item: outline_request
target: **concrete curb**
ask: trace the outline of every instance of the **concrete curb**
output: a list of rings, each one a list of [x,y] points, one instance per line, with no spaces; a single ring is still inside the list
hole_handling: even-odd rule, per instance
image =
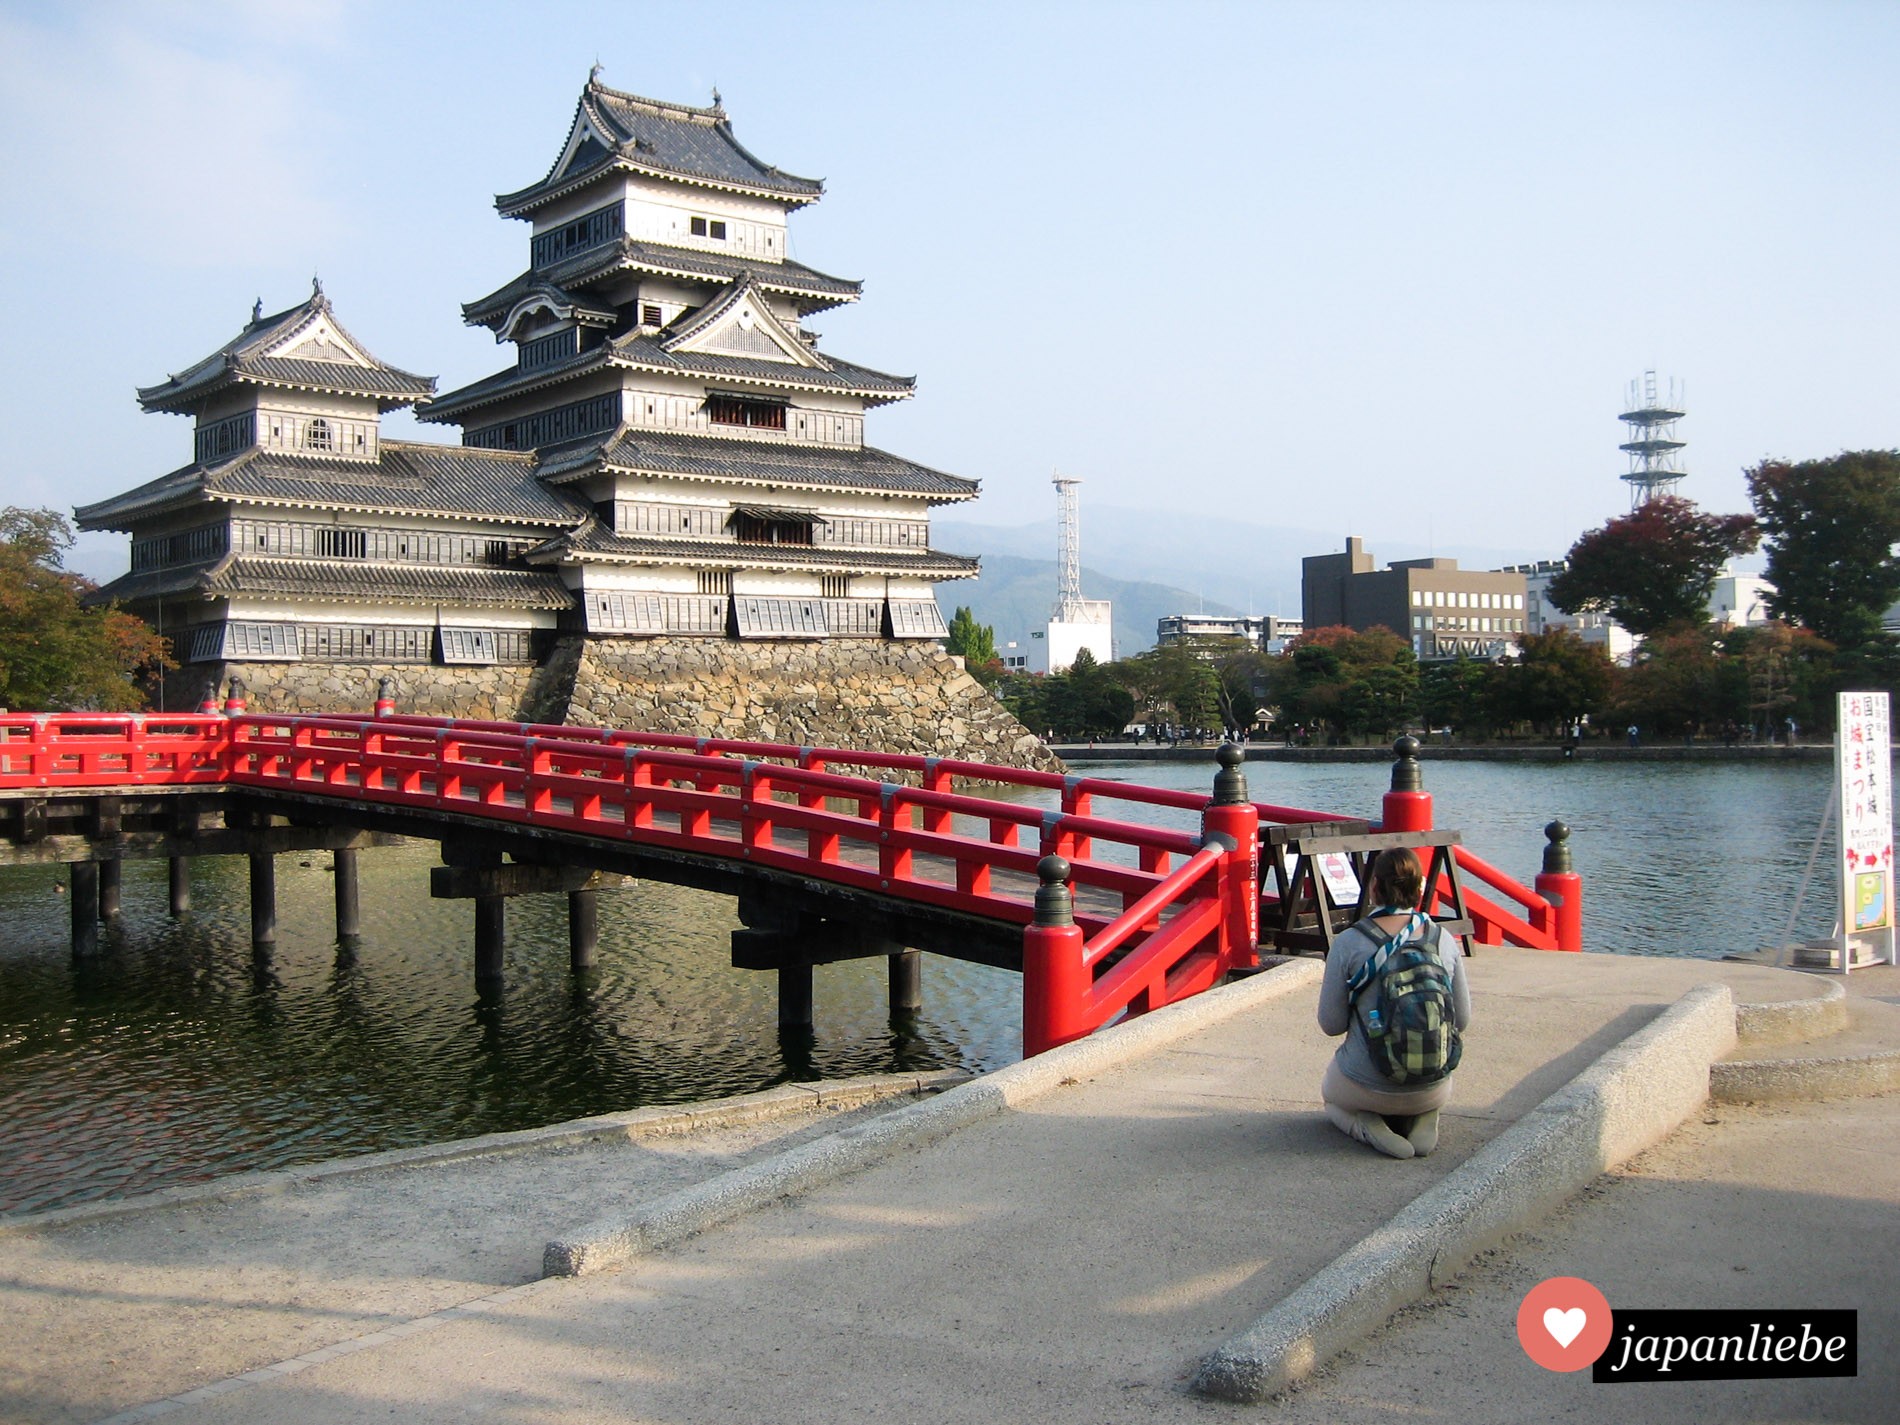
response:
[[[0,1234],[47,1230],[156,1210],[269,1195],[306,1183],[389,1169],[508,1155],[622,1137],[630,1140],[784,1118],[831,1108],[855,1107],[889,1097],[937,1092],[969,1082],[969,1075],[955,1070],[930,1074],[876,1075],[785,1086],[683,1106],[658,1106],[574,1120],[564,1123],[325,1161],[278,1170],[238,1174],[128,1198],[0,1218]]]
[[[1382,1326],[1394,1313],[1452,1277],[1472,1256],[1535,1221],[1609,1168],[1662,1139],[1708,1100],[1710,1064],[1735,1046],[1735,1016],[1729,988],[1707,983],[1691,990],[1656,1020],[1612,1049],[1434,1186],[1204,1360],[1192,1387],[1199,1393],[1241,1403],[1257,1403],[1294,1384],[1340,1351]]]
[[[573,1276],[599,1271],[665,1248],[778,1199],[800,1194],[874,1164],[902,1150],[923,1147],[966,1126],[1071,1083],[1153,1053],[1201,1029],[1283,995],[1313,988],[1324,973],[1322,962],[1304,959],[1278,965],[1260,974],[1164,1008],[968,1082],[937,1097],[820,1138],[658,1200],[629,1215],[603,1218],[547,1243],[542,1267],[547,1276]]]
[[[1847,991],[1841,980],[1824,981],[1823,993],[1813,997],[1773,1003],[1738,1004],[1735,1011],[1738,1043],[1751,1048],[1765,1047],[1827,1036],[1842,1031],[1849,1024]]]
[[[1711,1098],[1724,1103],[1759,1103],[1870,1096],[1900,1089],[1900,1049],[1861,1055],[1799,1059],[1719,1062],[1711,1067]]]

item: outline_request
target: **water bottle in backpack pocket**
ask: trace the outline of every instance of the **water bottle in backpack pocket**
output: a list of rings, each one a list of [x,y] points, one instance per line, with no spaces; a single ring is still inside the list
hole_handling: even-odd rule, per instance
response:
[[[1384,942],[1353,974],[1346,984],[1349,1000],[1358,1016],[1375,1066],[1391,1082],[1409,1087],[1423,1087],[1448,1077],[1459,1064],[1462,1046],[1455,1019],[1452,971],[1438,954],[1439,932],[1423,915],[1413,914],[1404,928]]]

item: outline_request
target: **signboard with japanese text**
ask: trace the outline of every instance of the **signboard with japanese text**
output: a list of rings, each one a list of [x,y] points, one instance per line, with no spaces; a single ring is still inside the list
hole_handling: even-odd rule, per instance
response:
[[[1890,704],[1887,692],[1843,692],[1838,694],[1837,793],[1839,805],[1842,927],[1846,948],[1871,932],[1884,932],[1886,959],[1894,961],[1893,846]],[[1851,949],[1842,956],[1844,965],[1852,959]]]

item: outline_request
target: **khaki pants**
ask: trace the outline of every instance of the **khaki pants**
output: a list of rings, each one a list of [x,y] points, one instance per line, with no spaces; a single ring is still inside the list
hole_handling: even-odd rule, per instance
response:
[[[1345,1075],[1334,1057],[1329,1063],[1321,1085],[1322,1100],[1350,1112],[1366,1111],[1396,1117],[1415,1116],[1441,1108],[1449,1100],[1452,1084],[1450,1077],[1415,1090],[1380,1090],[1364,1085]]]

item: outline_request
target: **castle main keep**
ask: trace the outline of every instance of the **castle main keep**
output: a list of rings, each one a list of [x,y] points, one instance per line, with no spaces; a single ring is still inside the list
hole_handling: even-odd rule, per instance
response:
[[[930,511],[976,497],[978,485],[864,444],[866,413],[912,395],[915,383],[824,353],[803,319],[859,299],[861,286],[789,259],[786,225],[824,186],[763,163],[737,141],[724,110],[658,102],[605,87],[593,74],[557,157],[543,179],[495,200],[498,213],[530,226],[527,269],[462,312],[514,351],[509,366],[455,391],[381,360],[343,324],[319,285],[297,307],[252,318],[217,352],[137,394],[144,409],[194,418],[193,460],[174,472],[76,512],[81,528],[130,534],[131,571],[102,589],[168,637],[182,669],[166,681],[167,706],[194,706],[201,686],[241,676],[259,710],[363,709],[379,675],[395,675],[407,710],[500,719],[611,721],[657,730],[868,746],[1034,764],[1049,754],[944,652],[936,583],[975,576],[977,562],[930,548]],[[380,416],[413,405],[419,419],[458,429],[460,445],[384,439]]]

